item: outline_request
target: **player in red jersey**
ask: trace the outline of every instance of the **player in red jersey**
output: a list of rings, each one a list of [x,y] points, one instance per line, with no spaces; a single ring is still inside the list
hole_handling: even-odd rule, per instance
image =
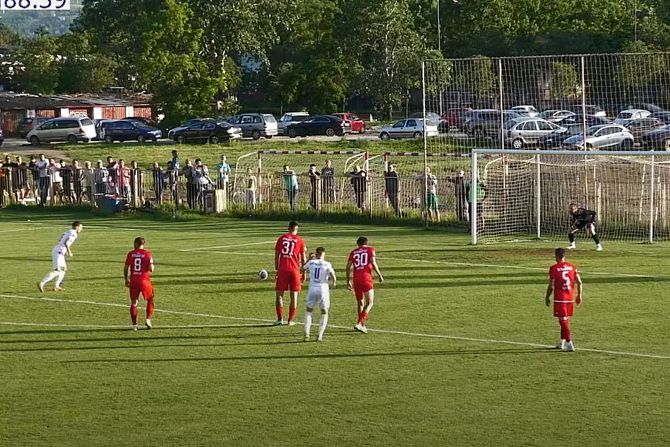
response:
[[[299,226],[297,222],[293,221],[289,223],[288,232],[279,237],[275,245],[276,295],[276,310],[277,318],[276,325],[280,325],[284,324],[283,315],[283,296],[285,291],[290,291],[290,301],[288,325],[291,326],[295,324],[295,317],[297,305],[298,294],[301,290],[302,282],[304,278],[300,271],[300,267],[307,263],[306,248],[305,244],[301,237],[297,235]]]
[[[552,265],[549,270],[549,282],[546,293],[545,300],[546,306],[550,306],[552,291],[554,296],[554,316],[558,318],[561,329],[561,341],[557,348],[573,352],[575,348],[571,338],[571,334],[569,321],[573,314],[574,302],[578,305],[582,303],[582,280],[574,265],[565,261],[565,250],[561,248],[555,249],[556,264]],[[577,288],[576,298],[574,295],[575,284]]]
[[[380,283],[385,282],[376,262],[376,253],[374,248],[367,245],[369,240],[365,237],[358,237],[357,242],[358,248],[352,251],[349,256],[346,269],[347,282],[349,290],[353,290],[357,301],[358,321],[354,329],[360,332],[367,333],[366,322],[368,315],[374,304],[374,285],[372,275],[373,270],[378,276]],[[353,282],[352,279],[352,270],[353,272]]]
[[[137,307],[140,293],[147,303],[146,308],[146,319],[145,324],[148,329],[152,329],[152,324],[151,320],[154,310],[154,290],[151,281],[150,273],[154,271],[154,266],[152,253],[144,249],[145,241],[142,237],[137,237],[134,241],[134,250],[130,251],[127,255],[124,268],[124,273],[125,285],[130,289],[130,312],[133,326],[133,330],[138,331],[137,319],[138,311]]]

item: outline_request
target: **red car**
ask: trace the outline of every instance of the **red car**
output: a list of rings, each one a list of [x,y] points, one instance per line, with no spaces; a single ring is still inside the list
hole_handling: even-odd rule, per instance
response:
[[[343,120],[345,133],[349,133],[353,132],[364,133],[366,129],[366,125],[364,121],[354,114],[348,112],[340,113],[333,114]]]

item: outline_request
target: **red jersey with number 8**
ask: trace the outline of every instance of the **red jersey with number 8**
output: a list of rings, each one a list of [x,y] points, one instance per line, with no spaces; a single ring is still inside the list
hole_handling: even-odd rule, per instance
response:
[[[304,242],[300,236],[289,233],[287,233],[278,238],[275,247],[275,251],[279,254],[278,267],[278,271],[299,271],[300,266],[300,256],[305,250],[305,246]]]
[[[376,255],[374,247],[364,246],[352,251],[349,256],[349,261],[353,266],[353,280],[355,284],[372,284],[373,279],[372,278],[373,266],[372,262]]]
[[[570,302],[574,301],[574,286],[576,281],[577,271],[576,267],[572,264],[567,262],[559,262],[550,267],[549,275],[553,285],[554,295],[554,302]]]
[[[128,253],[126,260],[125,265],[129,267],[130,273],[130,280],[131,284],[150,282],[150,275],[151,267],[153,264],[153,258],[151,252],[143,249],[137,249]]]

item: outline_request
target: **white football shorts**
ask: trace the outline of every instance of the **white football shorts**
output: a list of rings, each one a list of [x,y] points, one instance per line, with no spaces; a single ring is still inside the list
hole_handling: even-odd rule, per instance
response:
[[[308,292],[306,307],[313,309],[318,305],[322,310],[328,310],[330,306],[329,284],[320,284],[320,285],[314,286],[310,285]]]
[[[66,248],[59,246],[55,246],[52,252],[52,265],[54,271],[66,271],[67,268],[65,256],[66,254]]]

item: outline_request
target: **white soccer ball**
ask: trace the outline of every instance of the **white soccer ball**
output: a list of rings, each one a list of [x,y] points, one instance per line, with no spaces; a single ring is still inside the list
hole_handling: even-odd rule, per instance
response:
[[[265,281],[263,280],[267,280],[269,276],[268,272],[264,269],[261,269],[258,274],[259,279]]]

